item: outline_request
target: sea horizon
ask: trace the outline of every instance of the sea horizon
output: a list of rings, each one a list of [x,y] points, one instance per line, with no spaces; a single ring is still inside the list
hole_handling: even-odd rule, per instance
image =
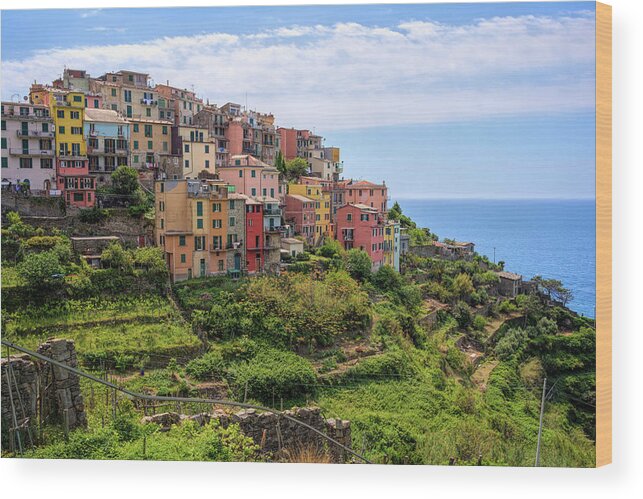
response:
[[[526,281],[536,275],[560,280],[572,291],[574,298],[567,306],[581,315],[595,317],[595,200],[586,198],[551,199],[547,198],[517,199],[434,198],[430,199],[404,198],[392,198],[391,203],[399,202],[403,213],[411,217],[419,227],[427,227],[441,239],[450,238],[474,243],[476,252],[493,260],[495,247],[495,261],[504,261],[506,270],[521,274]],[[503,208],[508,204],[513,205],[511,210]]]

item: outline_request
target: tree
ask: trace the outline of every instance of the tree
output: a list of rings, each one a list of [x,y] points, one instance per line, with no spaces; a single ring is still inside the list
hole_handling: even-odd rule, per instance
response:
[[[403,283],[402,277],[395,270],[395,269],[388,265],[383,265],[372,275],[372,281],[375,286],[382,291],[397,291],[402,287]]]
[[[36,289],[41,289],[49,287],[60,280],[63,276],[64,269],[60,262],[57,254],[52,250],[43,252],[28,254],[18,266],[18,271],[29,287]]]
[[[307,162],[304,158],[296,157],[289,161],[285,162],[284,177],[285,175],[286,180],[291,181],[295,180],[309,172],[308,171],[309,167]]]
[[[285,178],[286,178],[287,174],[286,162],[281,151],[277,151],[277,153],[275,159],[275,166],[281,175]]]
[[[318,252],[319,255],[328,258],[332,258],[341,254],[342,250],[341,244],[337,240],[327,237],[324,241],[323,245],[319,247]]]
[[[113,242],[101,253],[101,262],[104,267],[115,268],[125,272],[131,273],[133,269],[133,265],[134,261],[131,253],[126,250],[117,242]]]
[[[473,285],[471,277],[467,274],[463,273],[459,273],[454,279],[451,288],[453,293],[460,298],[465,298],[472,294],[475,289]]]
[[[538,275],[533,278],[533,281],[541,292],[547,294],[548,298],[559,301],[565,306],[569,301],[573,299],[573,294],[570,289],[565,288],[560,280],[543,278],[542,276]]]
[[[138,173],[135,168],[127,166],[120,166],[111,174],[112,188],[114,193],[122,195],[133,195],[139,190]]]
[[[346,269],[352,277],[360,281],[366,281],[371,275],[372,262],[369,256],[365,251],[358,249],[351,249],[346,254]]]

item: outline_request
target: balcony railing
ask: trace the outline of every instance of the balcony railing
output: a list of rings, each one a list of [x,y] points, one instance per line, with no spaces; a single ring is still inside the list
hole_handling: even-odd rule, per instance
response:
[[[20,137],[33,137],[52,138],[54,137],[54,133],[49,131],[27,130],[26,132],[22,130],[17,130],[17,136]]]
[[[282,213],[280,208],[264,208],[264,215],[275,216],[281,216]]]
[[[221,246],[217,245],[210,244],[209,246],[209,250],[212,252],[216,252],[225,251],[225,248],[222,244]]]
[[[51,150],[31,149],[14,148],[10,148],[10,155],[25,156],[34,156],[53,157],[55,151]]]

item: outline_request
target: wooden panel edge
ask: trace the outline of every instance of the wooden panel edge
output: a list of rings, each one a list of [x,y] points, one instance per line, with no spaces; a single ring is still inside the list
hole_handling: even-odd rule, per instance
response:
[[[596,332],[597,336],[596,353],[596,467],[612,463],[612,273],[612,36],[612,6],[596,2]]]

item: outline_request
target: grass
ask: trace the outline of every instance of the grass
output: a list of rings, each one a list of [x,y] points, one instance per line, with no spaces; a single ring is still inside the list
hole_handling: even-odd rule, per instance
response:
[[[18,313],[7,314],[3,317],[5,337],[27,348],[36,349],[38,345],[51,337],[63,337],[74,341],[81,361],[90,366],[105,361],[119,368],[125,368],[147,363],[164,365],[171,357],[184,358],[195,354],[201,343],[189,324],[184,321],[166,298],[152,295],[139,298],[128,297],[104,300],[96,298],[85,300],[73,300],[36,307],[25,308]]]

